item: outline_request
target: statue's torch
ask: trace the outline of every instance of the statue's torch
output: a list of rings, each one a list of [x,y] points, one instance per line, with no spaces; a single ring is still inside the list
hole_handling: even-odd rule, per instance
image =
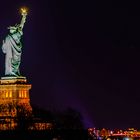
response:
[[[24,7],[23,6],[20,10],[22,16],[26,16],[27,14],[28,9]]]

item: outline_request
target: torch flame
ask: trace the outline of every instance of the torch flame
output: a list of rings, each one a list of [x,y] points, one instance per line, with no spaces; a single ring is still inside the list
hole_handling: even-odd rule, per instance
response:
[[[22,15],[27,15],[27,8],[26,7],[22,7],[20,10]]]

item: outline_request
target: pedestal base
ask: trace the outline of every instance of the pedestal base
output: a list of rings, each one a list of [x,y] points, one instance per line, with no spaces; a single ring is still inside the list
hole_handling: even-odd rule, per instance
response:
[[[13,118],[12,120],[13,126],[12,128],[7,127],[7,128],[1,126],[3,126],[4,125],[0,123],[0,129],[1,130],[5,129],[4,130],[14,129],[15,125],[16,127],[16,122],[14,122],[14,118],[16,118],[17,118],[21,111],[25,113],[24,115],[27,116],[27,115],[32,113],[32,108],[30,104],[30,100],[29,91],[31,89],[31,85],[26,83],[28,82],[27,81],[25,77],[6,77],[2,77],[0,81],[0,122],[1,120],[1,119],[5,118],[5,121],[9,119],[6,118]],[[11,122],[9,122],[10,127],[11,127]]]

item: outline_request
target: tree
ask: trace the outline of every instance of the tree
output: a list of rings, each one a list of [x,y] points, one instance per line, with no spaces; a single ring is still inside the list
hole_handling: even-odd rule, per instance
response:
[[[65,129],[83,129],[84,127],[82,120],[82,116],[81,116],[80,112],[77,111],[77,110],[70,108],[66,109],[65,111],[57,113],[55,116],[56,126],[56,128]]]
[[[16,107],[17,112],[17,116],[15,118],[15,122],[17,122],[17,128],[15,129],[19,130],[23,130],[21,131],[28,130],[28,128],[32,125],[33,115],[31,110],[30,109],[29,107],[28,109],[28,105],[24,104],[18,104]]]

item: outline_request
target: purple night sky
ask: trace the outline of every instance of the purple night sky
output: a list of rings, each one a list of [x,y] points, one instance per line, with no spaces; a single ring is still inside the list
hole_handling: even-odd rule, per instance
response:
[[[97,127],[119,128],[134,127],[140,128],[140,45],[140,10],[138,6],[139,4],[133,2],[129,3],[107,1],[92,1],[92,3],[88,1],[80,1],[74,0],[70,1],[62,0],[41,0],[37,1],[21,0],[13,0],[11,1],[5,0],[1,2],[0,17],[0,43],[4,39],[8,32],[7,27],[20,22],[20,16],[17,10],[22,6],[26,6],[30,8],[24,30],[23,43],[23,51],[21,68],[22,74],[27,77],[28,82],[32,84],[31,97],[31,103],[39,106],[45,109],[54,109],[63,110],[69,107],[74,108],[82,113],[86,127],[96,126]],[[4,56],[1,50],[0,52],[0,75],[3,76],[4,72]]]

